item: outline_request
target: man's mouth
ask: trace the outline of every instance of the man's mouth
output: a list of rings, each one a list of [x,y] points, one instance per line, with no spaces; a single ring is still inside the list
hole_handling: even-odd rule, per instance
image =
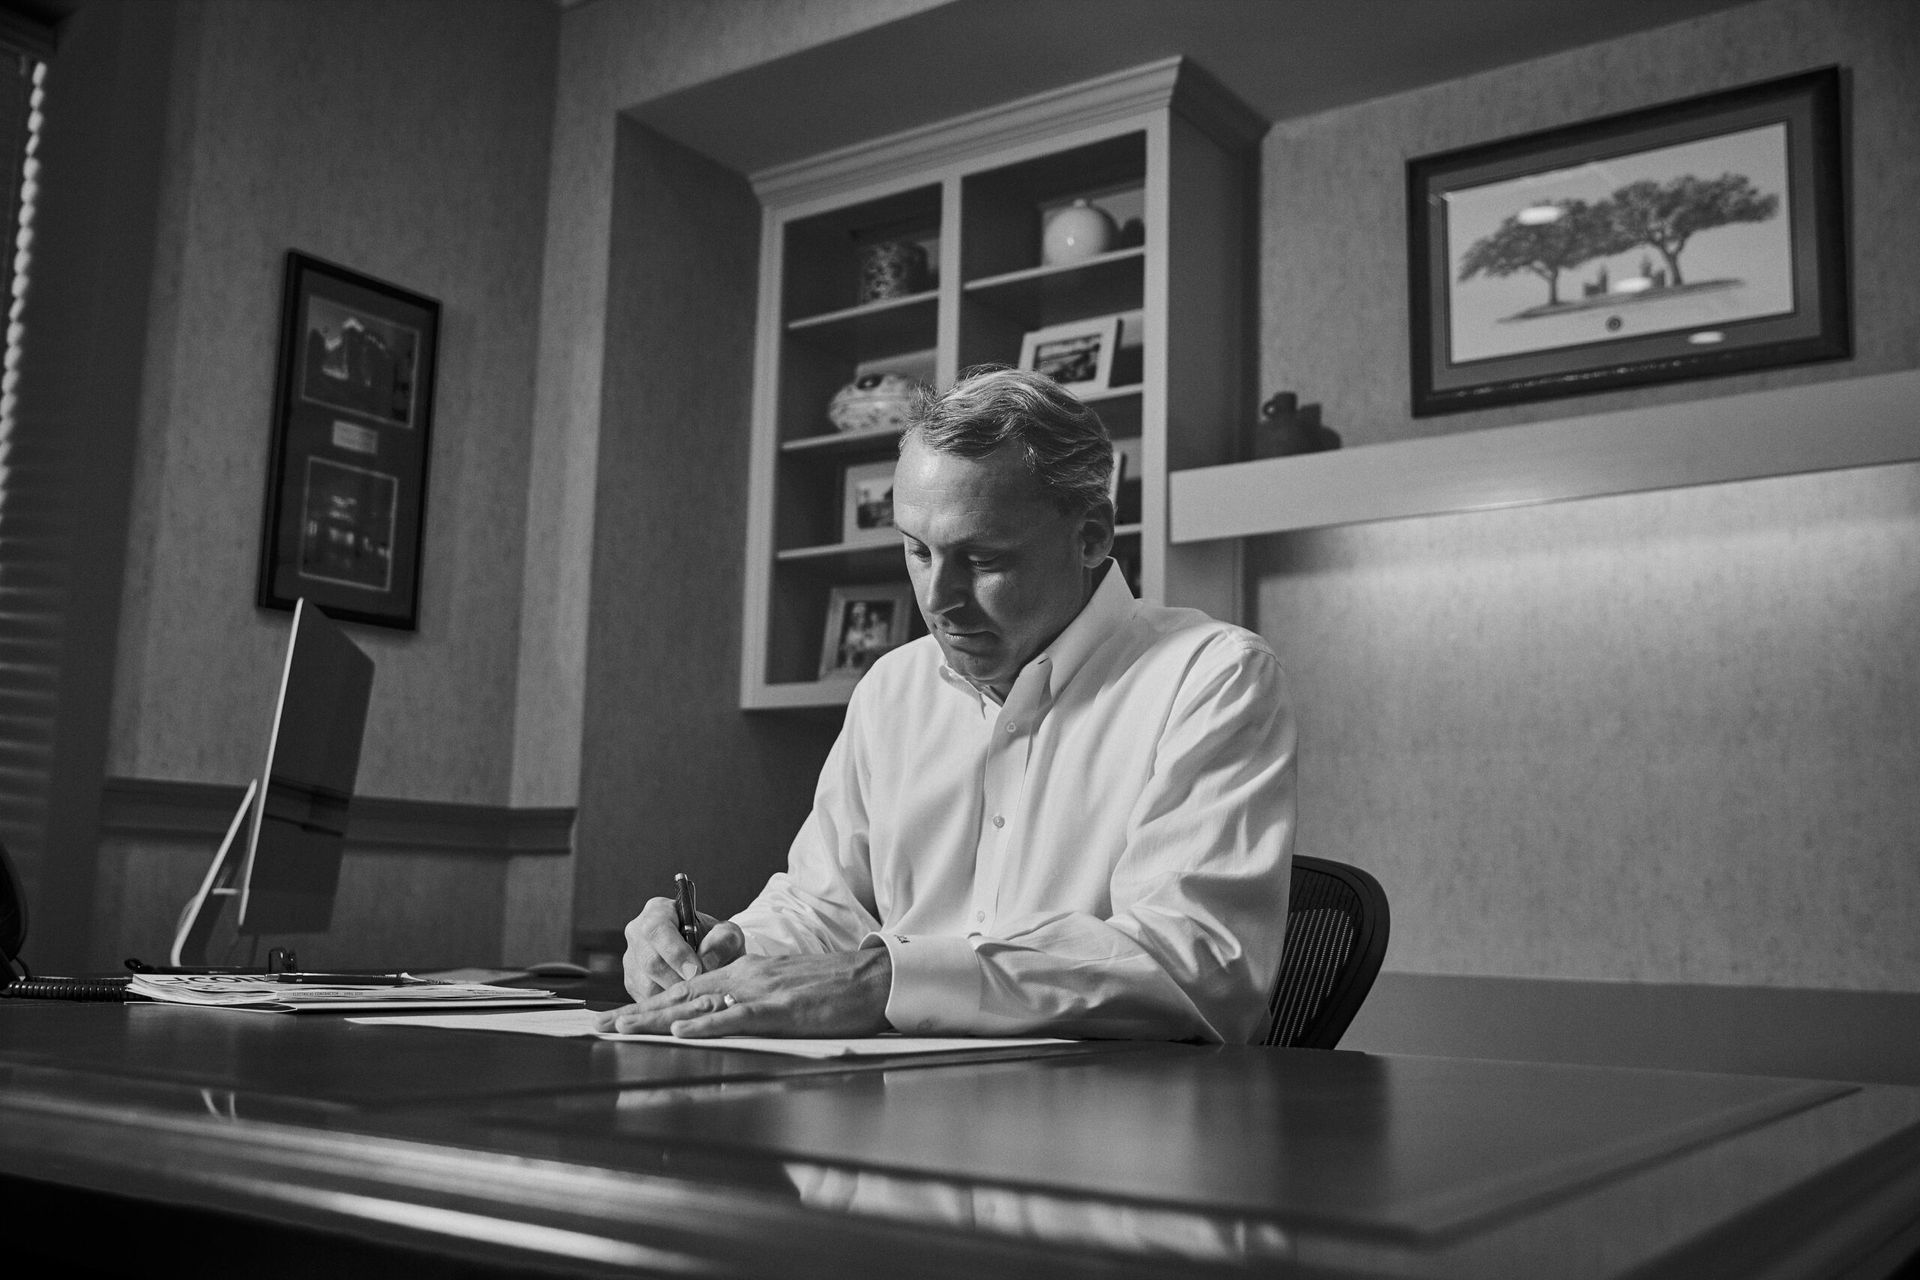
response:
[[[983,631],[968,632],[942,631],[942,636],[948,643],[964,649],[975,649],[989,646],[994,638],[991,632]]]

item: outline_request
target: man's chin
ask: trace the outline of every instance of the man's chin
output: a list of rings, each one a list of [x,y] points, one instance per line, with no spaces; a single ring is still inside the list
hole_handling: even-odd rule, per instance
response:
[[[970,651],[943,637],[940,643],[949,667],[962,676],[978,684],[992,684],[1003,677],[1002,664],[998,652]]]

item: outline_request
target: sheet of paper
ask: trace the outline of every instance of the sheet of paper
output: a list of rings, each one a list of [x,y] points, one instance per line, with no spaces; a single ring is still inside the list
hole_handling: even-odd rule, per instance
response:
[[[529,977],[530,973],[526,969],[467,967],[421,973],[417,976],[431,980],[458,983],[490,984]]]
[[[603,1033],[595,1029],[593,1011],[577,1008],[489,1014],[399,1015],[375,1018],[352,1018],[347,1020],[393,1026],[417,1026],[449,1029],[490,1030],[563,1037],[590,1036],[605,1040],[655,1043],[691,1048],[773,1053],[816,1058],[851,1056],[882,1056],[1066,1044],[1071,1040],[1041,1037],[988,1038],[980,1037],[912,1037],[892,1035],[852,1038],[800,1039],[768,1037],[726,1037],[707,1039],[685,1039],[666,1035]]]
[[[325,1004],[261,1004],[218,1006],[244,1012],[268,1012],[305,1014],[350,1011],[374,1011],[384,1009],[407,1009],[532,1008],[560,1011],[585,1005],[582,999],[532,994],[527,996],[505,997],[495,999],[413,1000],[402,1003],[394,1002],[336,1000]],[[379,1022],[382,1018],[360,1019]]]
[[[138,974],[129,981],[127,992],[170,1004],[282,1013],[396,1008],[407,1009],[581,1005],[581,1000],[556,997],[549,991],[464,983],[441,983],[413,979],[401,984],[364,985],[345,980],[337,982],[298,982],[266,975],[175,974]]]
[[[391,1016],[349,1018],[345,1021],[390,1026],[414,1026],[447,1029],[505,1031],[559,1037],[583,1037],[596,1035],[592,1011],[582,1007],[545,1009],[506,1013],[474,1014],[398,1014]]]

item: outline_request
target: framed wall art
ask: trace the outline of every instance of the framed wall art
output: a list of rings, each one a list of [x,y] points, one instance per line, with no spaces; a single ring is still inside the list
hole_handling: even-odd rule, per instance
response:
[[[1113,364],[1119,337],[1120,319],[1116,314],[1059,324],[1024,334],[1019,368],[1047,374],[1069,391],[1080,397],[1109,390]]]
[[[1413,414],[1418,416],[1848,356],[1850,345],[1839,71],[1831,68],[1411,161],[1407,165]]]
[[[437,301],[297,252],[287,254],[271,449],[256,600],[261,606],[290,609],[302,596],[336,618],[412,631],[417,619],[439,312]]]
[[[910,586],[905,583],[879,583],[865,586],[835,586],[830,589],[819,674],[821,679],[858,678],[885,652],[907,640],[915,607]]]

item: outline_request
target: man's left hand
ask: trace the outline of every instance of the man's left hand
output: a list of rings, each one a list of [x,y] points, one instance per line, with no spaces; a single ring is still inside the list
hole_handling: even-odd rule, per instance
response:
[[[632,1004],[595,1015],[598,1030],[628,1033],[666,1033],[689,1038],[734,1035],[802,1037],[848,1037],[872,1035],[890,1029],[884,1012],[891,987],[891,958],[885,948],[875,947],[852,952],[797,956],[745,956],[723,967],[676,984]]]

